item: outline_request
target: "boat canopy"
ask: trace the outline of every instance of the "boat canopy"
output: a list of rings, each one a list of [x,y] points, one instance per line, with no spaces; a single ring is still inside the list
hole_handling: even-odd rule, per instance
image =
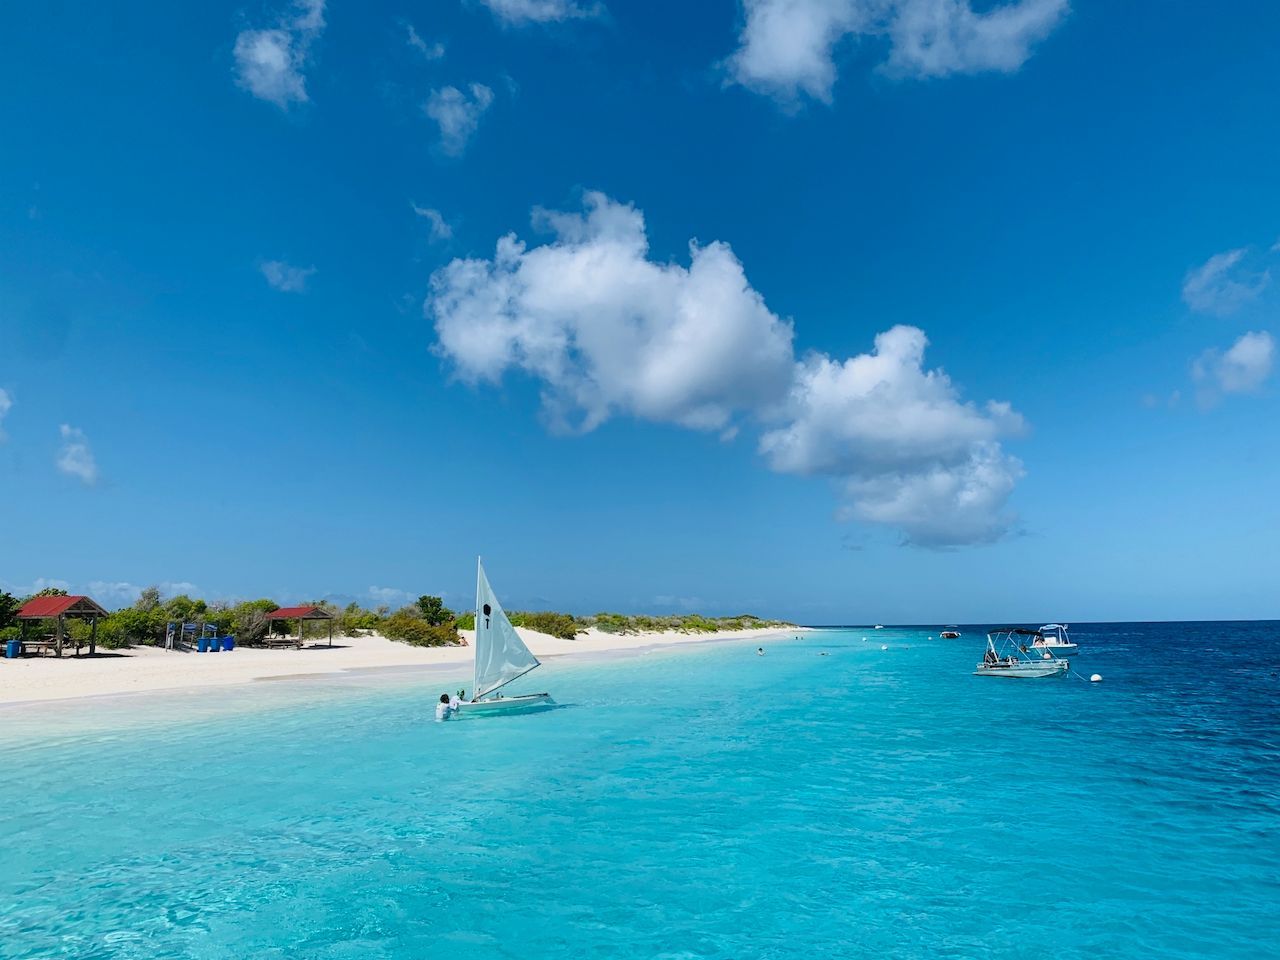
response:
[[[1006,627],[989,631],[988,636],[992,636],[1005,634],[1038,637],[1044,635],[1041,631],[1018,627]]]

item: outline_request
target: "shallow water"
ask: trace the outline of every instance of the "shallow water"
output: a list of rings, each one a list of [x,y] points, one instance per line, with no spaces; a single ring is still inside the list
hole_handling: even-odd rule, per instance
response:
[[[0,715],[0,956],[18,958],[404,958],[457,953],[484,958],[1098,957],[1253,957],[1280,952],[1280,624],[1081,625],[1079,669],[1107,679],[1016,681],[972,677],[983,641],[977,629],[954,641],[926,640],[935,630],[831,630],[769,645],[763,658],[746,642],[658,652],[623,662],[549,662],[522,686],[550,690],[562,706],[538,715],[430,723],[443,680],[257,684],[200,698],[189,694]]]

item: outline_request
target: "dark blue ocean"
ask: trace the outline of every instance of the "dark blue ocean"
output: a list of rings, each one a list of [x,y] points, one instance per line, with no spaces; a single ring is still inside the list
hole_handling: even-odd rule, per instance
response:
[[[410,676],[255,684],[233,690],[0,709],[0,956],[7,958],[612,958],[1171,958],[1280,956],[1280,623],[1073,624],[1079,673],[1105,679],[1001,680],[972,676],[986,627],[964,627],[960,640],[935,640],[939,628],[840,628],[777,641],[711,644],[620,660],[548,660],[525,687],[551,691],[561,706],[541,714],[433,724],[432,701],[454,678]]]

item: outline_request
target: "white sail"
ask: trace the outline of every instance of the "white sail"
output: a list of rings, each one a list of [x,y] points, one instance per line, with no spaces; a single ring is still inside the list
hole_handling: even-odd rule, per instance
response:
[[[475,668],[473,700],[478,700],[538,667],[540,663],[519,637],[499,603],[488,582],[482,564],[478,561],[476,612]]]

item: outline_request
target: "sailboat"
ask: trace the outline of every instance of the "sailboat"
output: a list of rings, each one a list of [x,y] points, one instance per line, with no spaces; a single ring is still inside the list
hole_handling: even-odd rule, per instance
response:
[[[459,713],[466,716],[505,714],[529,708],[554,704],[548,692],[505,697],[499,691],[508,684],[537,668],[541,664],[520,638],[498,601],[487,579],[482,562],[477,558],[477,588],[475,613],[474,678],[471,700],[459,703]]]

